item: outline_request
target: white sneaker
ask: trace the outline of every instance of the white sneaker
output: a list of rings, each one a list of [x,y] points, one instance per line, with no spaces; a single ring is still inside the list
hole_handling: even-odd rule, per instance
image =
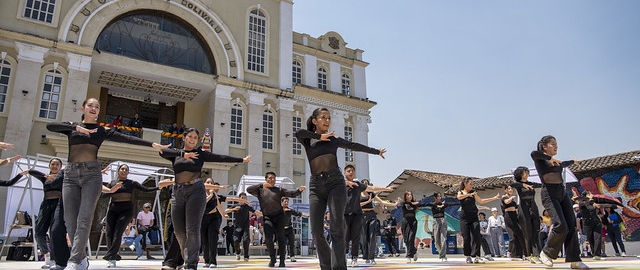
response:
[[[107,263],[107,268],[117,267],[116,266],[116,261],[114,260],[109,260]]]
[[[295,257],[296,256],[292,256],[290,259],[291,262],[297,262],[297,261]]]
[[[577,261],[579,262],[571,262],[571,269],[588,269],[590,268],[581,261]]]
[[[78,270],[79,268],[78,269],[78,264],[71,262],[63,269],[66,270]]]
[[[358,266],[357,259],[352,259],[350,265],[352,267],[356,267]]]
[[[78,266],[78,269],[81,270],[87,270],[89,266],[89,261],[87,257],[85,257],[80,263]]]
[[[416,252],[413,257],[413,261],[417,261],[418,259],[418,253]]]
[[[447,258],[445,257],[440,260],[443,262],[447,262]]]
[[[129,248],[131,251],[135,251],[135,244],[134,246],[133,244],[129,246]]]
[[[411,263],[412,258],[408,257],[407,258],[407,263]]]
[[[375,260],[371,260],[370,263],[370,265],[376,265],[377,264]]]
[[[54,266],[55,266],[55,263],[49,260],[46,260],[44,265],[41,266],[41,269],[49,269]]]
[[[541,250],[539,257],[539,258],[542,263],[543,264],[548,267],[553,267],[553,261],[542,251]]]
[[[484,263],[485,263],[484,259],[481,257],[476,257],[473,259],[473,263],[477,264]]]
[[[147,260],[147,257],[143,256],[139,256],[141,257],[137,257],[137,260]]]
[[[621,257],[625,257],[626,255],[625,251],[624,253],[623,251],[621,254]]]

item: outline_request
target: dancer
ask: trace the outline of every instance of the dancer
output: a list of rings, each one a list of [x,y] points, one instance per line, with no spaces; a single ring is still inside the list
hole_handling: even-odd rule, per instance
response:
[[[558,255],[564,244],[565,252],[565,261],[570,263],[572,269],[587,269],[588,267],[581,261],[580,254],[580,247],[578,241],[576,230],[576,221],[575,216],[572,211],[572,203],[566,191],[562,173],[563,168],[573,164],[578,164],[575,160],[562,162],[554,158],[557,153],[558,148],[556,140],[553,136],[548,135],[541,138],[537,145],[537,149],[531,153],[537,172],[542,181],[541,197],[544,208],[548,210],[552,225],[549,234],[547,241],[540,254],[539,258],[547,267],[552,267],[553,263],[552,259],[557,259]]]
[[[228,201],[237,201],[233,198],[228,198],[225,196],[217,194],[219,190],[226,187],[221,186],[211,178],[207,178],[205,181],[206,194],[206,204],[201,226],[201,244],[204,260],[204,268],[216,268],[218,264],[217,261],[217,248],[220,228],[223,216],[221,213],[223,213],[221,203]],[[223,218],[229,218],[229,216],[225,213]]]
[[[222,235],[225,236],[226,248],[226,254],[229,255],[235,254],[236,252],[234,249],[233,235],[234,229],[232,220],[227,220],[227,226],[223,227],[222,230]]]
[[[281,201],[285,197],[298,197],[306,188],[306,186],[301,186],[295,190],[289,190],[275,186],[276,182],[276,174],[273,172],[267,172],[265,175],[265,183],[250,186],[246,188],[247,193],[251,194],[258,199],[263,217],[264,223],[264,239],[270,258],[269,267],[275,267],[276,259],[276,253],[274,245],[274,233],[279,246],[278,250],[279,260],[279,267],[285,267],[285,260],[286,254],[284,233],[284,229],[286,221],[283,207]]]
[[[363,179],[362,183],[367,187],[365,191],[361,192],[360,203],[363,212],[362,235],[363,258],[366,264],[375,265],[376,263],[375,258],[377,246],[376,235],[378,235],[380,230],[380,224],[375,211],[373,201],[377,201],[381,205],[389,207],[395,207],[395,203],[385,201],[378,197],[374,192],[391,191],[394,189],[378,186],[373,186],[368,179]]]
[[[431,207],[432,216],[433,218],[432,229],[432,233],[434,240],[436,248],[439,254],[439,259],[443,262],[447,261],[446,253],[447,245],[446,243],[447,239],[447,228],[448,226],[446,221],[445,214],[446,207],[457,205],[461,205],[458,203],[448,203],[444,201],[441,192],[434,192],[433,197],[434,201],[424,205]]]
[[[299,129],[296,133],[297,139],[301,142],[305,149],[311,170],[309,203],[310,207],[310,228],[316,243],[317,253],[321,269],[346,269],[344,226],[344,212],[346,188],[343,176],[338,165],[336,152],[339,147],[379,155],[384,158],[385,149],[375,149],[334,136],[334,132],[329,132],[331,117],[329,110],[325,108],[316,108],[307,121],[307,129]],[[331,248],[323,236],[323,227],[322,216],[328,205],[332,218],[330,228],[332,243]]]
[[[475,203],[485,204],[499,199],[500,195],[498,194],[493,197],[484,199],[479,197],[473,187],[473,178],[466,178],[461,181],[460,186],[457,196],[461,203],[460,220],[460,228],[463,239],[463,248],[467,263],[484,263],[484,260],[480,256],[481,239],[478,215],[478,208]]]
[[[581,197],[573,199],[578,202],[580,208],[582,224],[582,227],[592,252],[594,260],[601,260],[602,246],[601,238],[602,228],[602,224],[598,214],[600,210],[600,205],[599,205],[593,201],[593,194],[588,190],[584,190]]]
[[[512,261],[521,261],[523,256],[525,243],[523,231],[518,222],[518,205],[516,201],[516,197],[513,192],[513,188],[510,186],[505,186],[505,194],[501,198],[501,207],[503,210],[507,232],[509,236],[509,243],[508,245]]]
[[[245,200],[245,203],[238,205],[233,208],[227,208],[226,213],[236,212],[234,216],[234,223],[235,230],[233,234],[235,250],[236,252],[236,258],[238,261],[241,259],[240,242],[242,241],[243,246],[244,258],[245,262],[249,261],[249,248],[250,238],[249,217],[249,213],[254,213],[259,211],[254,210],[248,201],[246,201],[247,196],[245,192],[242,192],[237,196],[241,199]]]
[[[383,222],[384,235],[383,234],[387,248],[390,254],[391,252],[391,257],[399,257],[396,241],[397,231],[396,226],[397,228],[397,222],[395,218],[391,216],[391,212],[386,210],[385,214],[386,218]]]
[[[535,199],[535,190],[532,183],[528,182],[529,170],[527,167],[521,166],[514,170],[513,174],[515,182],[510,185],[518,192],[520,200],[518,215],[519,222],[524,236],[524,255],[529,258],[531,263],[541,263],[538,257],[540,251],[539,240],[540,228],[541,228],[539,211]]]
[[[622,240],[621,230],[620,229],[620,225],[623,221],[621,217],[615,210],[617,206],[613,205],[615,206],[607,207],[606,209],[608,216],[609,225],[607,227],[607,232],[609,235],[612,244],[615,251],[615,256],[619,256],[626,257],[626,252],[624,244]],[[618,245],[620,245],[620,250],[618,248]],[[623,251],[620,254],[619,251]]]
[[[308,218],[309,216],[296,210],[289,208],[289,198],[283,197],[281,201],[284,212],[284,218],[285,222],[284,229],[284,235],[286,243],[288,248],[290,260],[292,262],[296,262],[295,255],[295,237],[294,230],[292,222],[292,217],[296,216],[304,218]]]
[[[239,158],[211,153],[195,147],[199,140],[199,133],[197,129],[193,128],[187,128],[183,134],[183,149],[167,149],[161,153],[162,157],[171,161],[175,175],[175,181],[172,196],[172,220],[176,236],[185,260],[186,265],[185,269],[197,269],[200,244],[201,239],[200,234],[201,224],[205,209],[206,203],[206,194],[204,184],[200,177],[204,162],[216,162],[245,163],[250,161],[250,155],[243,158]]]
[[[139,138],[123,134],[113,129],[106,128],[99,125],[96,120],[100,111],[100,102],[94,98],[88,98],[83,102],[81,110],[83,114],[81,123],[64,122],[60,123],[51,122],[47,124],[47,130],[62,133],[68,136],[69,146],[69,162],[66,166],[62,194],[65,201],[64,206],[65,224],[67,225],[69,238],[72,239],[72,246],[71,255],[66,269],[88,269],[88,260],[86,254],[86,246],[89,235],[94,213],[101,191],[102,181],[100,165],[97,159],[98,151],[104,140],[109,140],[132,144],[152,147],[161,152],[170,146],[149,142]]]
[[[403,240],[405,244],[407,252],[406,255],[407,263],[411,263],[411,260],[417,261],[418,257],[417,253],[417,249],[415,245],[415,238],[417,230],[417,220],[415,216],[417,211],[421,207],[426,206],[426,203],[422,203],[415,201],[412,191],[407,190],[404,194],[403,199],[398,198],[396,205],[402,207],[403,217],[401,224],[401,228],[403,236]]]
[[[483,249],[485,255],[485,259],[489,260],[490,261],[494,261],[492,254],[491,249],[488,243],[491,241],[491,236],[489,231],[488,222],[486,218],[486,214],[484,212],[480,212],[478,216],[479,217],[479,221],[480,231],[482,238],[481,243],[482,251]]]

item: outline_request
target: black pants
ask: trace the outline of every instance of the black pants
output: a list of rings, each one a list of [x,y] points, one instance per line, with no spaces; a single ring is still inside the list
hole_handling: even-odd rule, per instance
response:
[[[211,214],[205,214],[202,220],[201,233],[201,245],[205,264],[217,264],[217,248],[219,237],[219,232],[222,220],[222,216],[217,212]]]
[[[465,256],[470,256],[475,257],[480,256],[481,238],[479,220],[476,214],[471,214],[470,217],[460,217],[460,228],[463,238],[463,250]]]
[[[285,222],[284,213],[283,212],[273,215],[264,215],[264,241],[266,246],[269,253],[270,259],[273,264],[276,260],[276,252],[274,242],[274,234],[279,247],[278,252],[280,264],[284,264],[286,253],[284,233],[284,228]]]
[[[234,236],[233,234],[235,250],[237,255],[240,255],[240,242],[242,241],[244,253],[244,258],[248,259],[249,257],[250,230],[249,225],[248,223],[244,224],[236,224],[234,228]]]
[[[583,219],[584,228],[584,232],[590,245],[593,256],[600,256],[602,252],[602,224],[598,217],[592,219]]]
[[[546,244],[548,237],[549,233],[547,232],[540,231],[539,234],[539,245],[540,247],[544,247]]]
[[[290,257],[294,257],[295,255],[295,236],[293,227],[286,227],[284,230],[284,236],[288,250],[288,253]]]
[[[106,260],[120,260],[120,256],[118,254],[122,240],[122,236],[128,224],[130,223],[133,216],[133,203],[130,201],[124,201],[122,202],[111,202],[106,218],[106,234],[107,252],[103,259]],[[141,243],[146,238],[143,236]]]
[[[625,247],[622,238],[621,232],[619,226],[615,226],[611,223],[607,228],[607,232],[610,238],[612,244],[615,251],[615,253],[619,253],[618,245],[619,243],[622,252],[626,253]]]
[[[345,228],[344,213],[346,202],[346,187],[344,177],[339,167],[337,167],[329,171],[312,175],[309,183],[310,227],[316,246],[316,251],[321,269],[346,270],[345,245]],[[332,243],[331,248],[323,235],[323,222],[327,206],[331,215],[330,226],[330,235]]]
[[[53,221],[49,231],[50,237],[50,243],[51,247],[50,252],[51,259],[54,260],[57,265],[61,266],[66,267],[70,256],[70,250],[68,245],[66,236],[67,232],[64,219],[64,211],[63,200],[61,197],[58,201],[58,204],[54,212]]]
[[[531,256],[538,256],[540,252],[539,238],[540,230],[540,219],[538,207],[533,199],[528,200],[526,199],[521,199],[520,206],[518,212],[518,218],[524,237],[525,242],[524,251],[524,255],[528,257]]]
[[[402,233],[403,235],[403,240],[407,249],[406,258],[413,258],[417,251],[415,244],[415,240],[417,229],[417,220],[413,217],[404,217],[401,222]]]
[[[58,198],[54,199],[46,199],[41,203],[38,215],[36,218],[35,227],[34,229],[35,239],[40,249],[43,254],[49,253],[49,247],[47,243],[47,233],[52,225],[55,213],[58,203]]]
[[[358,259],[360,245],[362,234],[363,214],[349,214],[344,216],[346,226],[345,245],[348,254],[349,248],[349,243],[351,243],[350,248],[351,259]]]
[[[580,254],[580,250],[576,230],[577,228],[575,215],[572,207],[573,203],[569,197],[563,184],[544,184],[541,190],[541,197],[544,208],[548,210],[549,215],[551,219],[551,226],[548,238],[543,250],[548,257],[552,259],[556,259],[564,244],[565,252],[565,262],[574,262],[581,261]]]
[[[379,230],[379,222],[377,219],[375,211],[370,210],[364,212],[363,219],[362,235],[363,255],[363,259],[370,260],[375,259],[376,245],[376,236]]]
[[[522,258],[524,251],[525,242],[524,239],[524,235],[518,221],[518,213],[515,211],[505,211],[504,214],[505,223],[507,232],[509,236],[509,250],[512,258]]]
[[[164,266],[168,266],[174,268],[184,264],[184,260],[181,253],[181,249],[179,244],[176,238],[172,228],[170,227],[171,228],[167,231],[170,231],[171,238],[170,242],[169,247],[166,251],[166,253],[165,258],[162,264]]]

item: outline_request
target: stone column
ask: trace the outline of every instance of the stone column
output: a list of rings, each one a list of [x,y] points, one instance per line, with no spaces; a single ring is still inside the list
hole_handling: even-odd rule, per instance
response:
[[[66,86],[66,92],[64,96],[64,101],[60,103],[63,104],[62,108],[60,121],[73,121],[75,122],[80,121],[82,113],[78,108],[80,108],[82,103],[87,97],[87,92],[91,66],[92,57],[71,53],[67,53],[66,59],[68,63],[68,74]],[[75,100],[77,104],[73,104],[72,100]]]
[[[279,153],[278,175],[292,178],[293,174],[293,135],[293,107],[296,101],[292,99],[284,98],[278,98],[277,108],[279,119],[278,137]]]
[[[267,94],[254,91],[248,90],[246,95],[247,107],[247,131],[246,142],[248,154],[252,156],[251,161],[248,165],[248,175],[262,175],[263,164],[262,145],[262,117],[264,110],[264,100],[267,96]]]
[[[312,116],[313,111],[317,108],[318,108],[318,105],[312,104],[306,104],[303,109],[304,110],[304,114],[302,117],[302,129],[306,129],[306,122],[309,117]],[[309,187],[309,180],[312,174],[310,169],[309,162],[308,158],[305,158],[305,172],[304,176],[305,180],[305,186]],[[306,152],[303,152],[304,155],[306,155]]]
[[[368,146],[368,133],[369,131],[368,124],[371,123],[371,118],[367,115],[355,115],[354,118],[354,128],[353,133],[354,141],[361,144]],[[360,179],[370,179],[369,172],[369,156],[372,154],[361,152],[355,152],[355,157],[354,157],[356,165],[358,177]],[[375,148],[383,148],[380,146],[369,146]]]
[[[231,86],[218,84],[215,89],[215,91],[211,93],[209,101],[209,110],[208,115],[210,116],[208,122],[212,138],[212,145],[211,149],[213,153],[229,155],[230,120],[231,102],[231,94],[236,88]],[[228,170],[213,170],[211,177],[222,185],[228,184],[229,172]],[[225,125],[221,127],[221,123],[225,123]]]
[[[331,124],[329,132],[334,130],[334,134],[339,137],[344,138],[345,119],[349,117],[347,112],[335,109],[330,109],[331,113]],[[339,166],[344,167],[345,161],[345,149],[339,148],[336,154]],[[360,168],[356,167],[357,171]]]

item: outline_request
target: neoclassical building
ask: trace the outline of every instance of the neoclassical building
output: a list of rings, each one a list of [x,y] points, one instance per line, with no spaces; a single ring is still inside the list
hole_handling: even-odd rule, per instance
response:
[[[207,164],[205,173],[223,184],[236,185],[243,175],[263,175],[267,170],[291,178],[297,186],[306,184],[310,175],[304,151],[293,135],[298,128],[306,128],[306,119],[316,107],[328,107],[332,113],[332,127],[339,136],[367,145],[370,110],[376,103],[367,99],[366,72],[367,62],[363,61],[363,50],[347,48],[345,40],[335,31],[315,38],[292,30],[293,2],[288,0],[225,1],[216,0],[15,0],[0,3],[0,139],[15,144],[15,149],[2,152],[2,157],[43,154],[64,157],[68,154],[67,138],[46,130],[47,122],[79,121],[81,102],[90,97],[98,98],[102,104],[98,122],[110,124],[119,115],[127,127],[136,113],[141,117],[144,139],[167,143],[166,131],[174,123],[198,128],[202,135],[207,127],[211,132],[211,150],[216,153],[237,156],[252,155],[252,162],[246,165]],[[152,149],[106,141],[99,153],[100,162],[107,163],[115,160],[166,167],[170,165]],[[341,151],[339,157],[340,165],[353,164],[358,168],[358,178],[368,178],[368,159],[366,154]],[[6,167],[0,170],[0,179],[9,179],[10,170]],[[0,200],[4,200],[7,191],[0,190]]]

